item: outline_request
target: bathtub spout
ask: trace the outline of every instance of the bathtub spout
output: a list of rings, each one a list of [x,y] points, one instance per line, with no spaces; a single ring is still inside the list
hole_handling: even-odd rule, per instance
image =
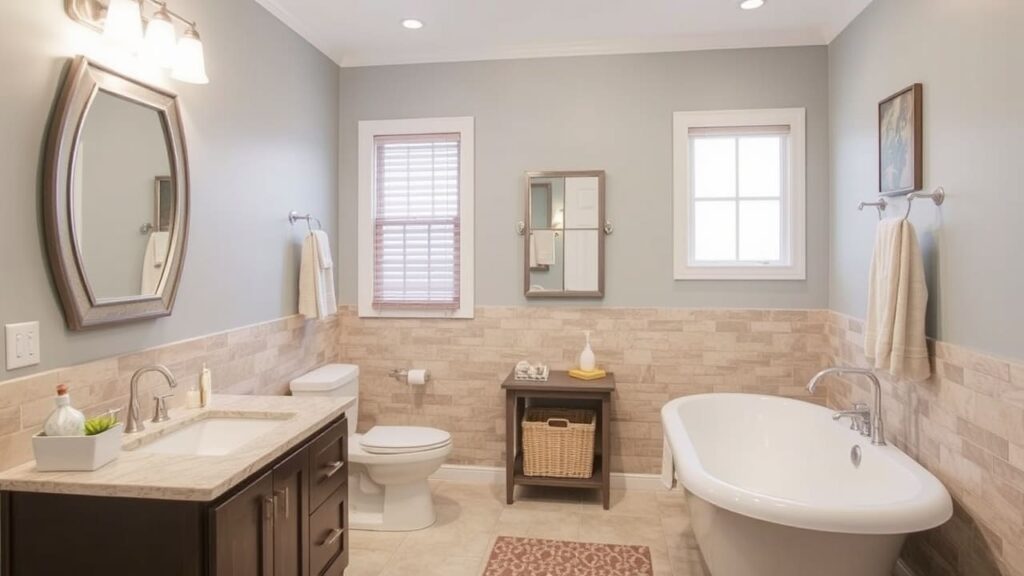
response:
[[[886,445],[884,434],[884,423],[882,417],[882,394],[880,382],[872,370],[866,369],[846,367],[832,367],[823,370],[816,374],[810,381],[807,386],[808,391],[813,393],[818,383],[826,376],[833,374],[838,376],[851,375],[858,375],[866,377],[872,382],[873,390],[873,407],[870,413],[870,437],[873,445]]]

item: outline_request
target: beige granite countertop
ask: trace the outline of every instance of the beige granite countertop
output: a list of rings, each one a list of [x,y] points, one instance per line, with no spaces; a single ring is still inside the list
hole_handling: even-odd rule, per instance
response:
[[[171,421],[157,424],[145,420],[145,431],[135,434],[125,434],[119,458],[93,472],[39,472],[33,461],[0,473],[0,490],[14,491],[210,502],[305,440],[339,416],[356,400],[352,397],[315,397],[214,395],[211,406],[203,409],[175,409],[170,411]],[[229,454],[217,456],[180,455],[137,452],[132,449],[178,429],[204,417],[266,417],[282,422],[268,433],[257,436]]]

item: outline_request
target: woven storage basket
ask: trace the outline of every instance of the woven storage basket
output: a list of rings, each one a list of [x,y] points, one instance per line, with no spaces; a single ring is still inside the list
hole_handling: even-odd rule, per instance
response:
[[[527,476],[538,476],[568,478],[590,478],[593,474],[593,465],[596,418],[595,411],[579,409],[544,408],[527,408],[522,425],[523,459],[523,473]]]

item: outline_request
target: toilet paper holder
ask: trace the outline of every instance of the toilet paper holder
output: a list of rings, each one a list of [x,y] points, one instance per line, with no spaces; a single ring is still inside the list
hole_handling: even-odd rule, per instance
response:
[[[394,369],[389,372],[389,376],[400,382],[407,381],[409,373],[409,369]],[[430,382],[430,371],[426,370],[424,373],[424,382]]]

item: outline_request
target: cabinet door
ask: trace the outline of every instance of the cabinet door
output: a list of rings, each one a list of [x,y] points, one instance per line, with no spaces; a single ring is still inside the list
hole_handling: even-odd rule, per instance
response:
[[[268,472],[233,497],[211,510],[212,527],[211,534],[213,539],[211,564],[214,576],[274,576],[274,487],[272,472]]]
[[[347,420],[343,418],[314,440],[309,447],[310,471],[311,478],[310,493],[310,510],[314,511],[348,479],[347,452],[347,433],[348,427]]]
[[[302,449],[274,468],[273,472],[274,504],[274,576],[309,576],[309,477],[309,462],[307,450]]]

